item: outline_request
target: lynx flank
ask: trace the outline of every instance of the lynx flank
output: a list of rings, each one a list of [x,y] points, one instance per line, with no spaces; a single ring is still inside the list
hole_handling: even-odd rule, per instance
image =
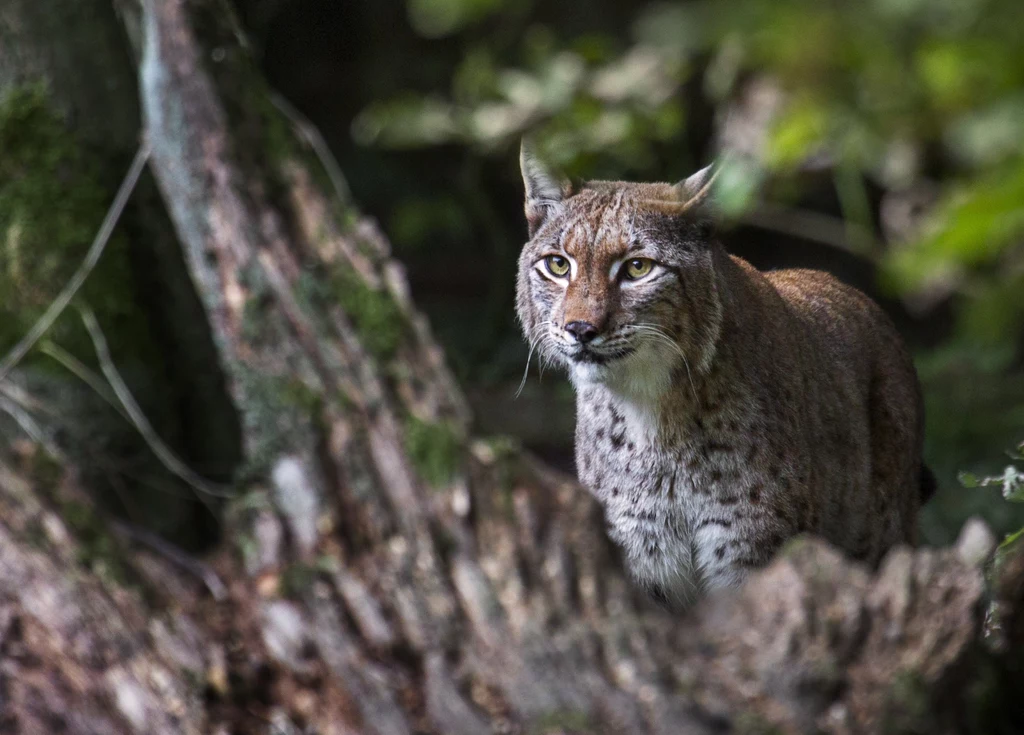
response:
[[[706,202],[711,178],[708,168],[676,185],[592,181],[576,189],[551,177],[525,147],[521,158],[530,238],[518,262],[517,311],[532,352],[567,369],[577,394],[576,460],[580,479],[604,506],[611,537],[622,547],[631,573],[653,596],[671,604],[686,604],[708,589],[739,584],[750,571],[765,564],[786,539],[800,532],[815,532],[859,559],[875,563],[892,544],[914,541],[917,510],[934,485],[922,461],[922,405],[915,370],[898,333],[883,312],[863,294],[824,273],[807,270],[760,271],[726,252],[714,238]]]

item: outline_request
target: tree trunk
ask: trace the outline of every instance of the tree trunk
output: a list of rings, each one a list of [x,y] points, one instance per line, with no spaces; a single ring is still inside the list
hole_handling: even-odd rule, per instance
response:
[[[0,353],[7,354],[37,320],[83,260],[142,135],[136,69],[117,13],[109,0],[53,0],[45,3],[13,0],[0,7],[0,290],[8,297],[0,301]],[[98,264],[81,291],[79,303],[93,308],[102,327],[109,331],[111,354],[159,434],[192,464],[219,481],[229,477],[238,455],[237,417],[216,371],[207,368],[216,359],[202,307],[195,293],[177,239],[152,177],[144,174]],[[64,354],[70,353],[97,371],[92,346],[75,312],[69,309],[46,335],[44,350],[30,353],[10,376],[9,383],[31,393],[37,405],[51,408],[48,414],[27,418],[11,395],[0,395],[0,435],[7,439],[7,408],[52,447],[60,436],[61,450],[76,461],[95,495],[116,504],[134,520],[155,527],[194,547],[209,537],[210,513],[181,482],[174,484],[130,425],[74,373]]]
[[[986,532],[970,525],[954,550],[896,550],[873,573],[813,540],[796,541],[743,589],[713,598],[688,615],[670,615],[646,602],[630,587],[604,534],[600,510],[579,487],[506,443],[471,437],[468,411],[425,322],[411,304],[401,270],[374,224],[360,217],[330,162],[317,157],[308,129],[277,107],[252,63],[227,3],[216,0],[146,0],[118,4],[138,51],[139,93],[151,164],[212,336],[217,366],[238,417],[242,455],[219,546],[203,564],[97,512],[72,462],[56,465],[41,448],[23,445],[0,469],[0,731],[24,733],[461,733],[944,732],[987,732],[1014,725],[1008,678],[1023,643],[1021,554],[1006,553],[996,575],[988,639],[984,634]]]

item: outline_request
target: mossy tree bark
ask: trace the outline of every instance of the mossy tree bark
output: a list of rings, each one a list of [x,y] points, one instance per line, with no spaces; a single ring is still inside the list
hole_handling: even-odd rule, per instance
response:
[[[31,446],[0,465],[0,723],[16,732],[252,733],[713,732],[981,732],[1010,716],[1003,681],[1020,635],[1021,575],[1004,563],[997,591],[1001,649],[987,645],[983,633],[985,533],[973,526],[955,550],[894,551],[877,574],[861,568],[814,541],[797,542],[743,590],[713,599],[688,616],[672,616],[640,599],[624,578],[604,535],[599,509],[577,486],[504,443],[473,438],[465,405],[379,231],[359,214],[289,119],[275,107],[243,44],[228,5],[220,0],[147,0],[119,4],[137,46],[141,110],[155,174],[215,346],[216,369],[239,416],[242,453],[220,547],[202,564],[104,522],[71,464],[59,465]]]
[[[116,8],[107,0],[56,0],[44,3],[13,0],[0,6],[0,293],[0,353],[6,354],[29,330],[84,258],[142,134],[136,68]],[[208,328],[173,229],[151,176],[142,179],[97,267],[80,294],[79,303],[92,307],[108,336],[113,357],[161,435],[191,462],[218,480],[229,476],[238,456],[237,418],[216,372],[202,369],[215,358]],[[95,492],[138,523],[155,526],[190,546],[201,545],[210,534],[211,515],[186,487],[161,469],[132,427],[68,367],[67,353],[98,372],[92,345],[73,310],[57,321],[44,340],[45,350],[30,353],[8,383],[30,392],[50,413],[30,421],[38,436],[77,460]],[[0,432],[7,439],[11,427],[8,412],[0,411]],[[125,489],[140,482],[149,489],[142,498]],[[17,413],[24,408],[6,394],[2,404]]]

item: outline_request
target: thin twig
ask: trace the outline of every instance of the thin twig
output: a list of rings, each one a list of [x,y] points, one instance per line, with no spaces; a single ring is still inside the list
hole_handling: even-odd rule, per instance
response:
[[[57,446],[47,437],[46,433],[31,414],[22,406],[5,395],[0,395],[0,411],[6,413],[16,422],[21,430],[36,444],[42,446],[44,450],[54,458],[61,459],[62,454]]]
[[[871,234],[854,223],[825,214],[804,209],[790,208],[764,203],[744,214],[741,220],[746,224],[826,245],[859,255],[865,255],[864,251],[851,242],[850,235],[851,231],[861,232],[864,237],[871,239]]]
[[[57,411],[51,406],[32,395],[13,381],[0,382],[0,394],[21,406],[28,411],[45,414],[49,416],[57,416]]]
[[[143,522],[143,517],[133,496],[133,493],[129,492],[123,477],[116,472],[108,476],[109,485],[112,489],[120,501],[125,512],[132,522],[137,523]]]
[[[123,417],[126,422],[136,428],[135,423],[120,403],[116,395],[104,380],[75,357],[52,341],[46,341],[40,347],[40,351],[56,361],[81,380]],[[192,497],[186,492],[161,487],[154,482],[122,470],[115,469],[114,471],[124,475],[159,492],[165,493],[175,497]],[[202,493],[198,497],[213,515],[217,515],[216,507]],[[4,386],[0,383],[0,393]]]
[[[34,414],[42,414],[52,418],[58,414],[54,409],[33,396],[12,381],[0,382],[0,411],[6,413],[17,423],[19,427],[32,441],[39,445],[53,457],[59,460],[63,458],[63,454],[36,419]]]
[[[342,202],[350,201],[350,193],[341,169],[334,156],[318,128],[284,97],[277,93],[271,93],[270,98],[272,103],[292,122],[299,134],[303,137],[313,150],[327,174],[337,195]]]
[[[110,526],[123,537],[146,546],[194,576],[202,580],[216,601],[222,601],[228,596],[226,587],[217,574],[211,567],[196,559],[174,545],[146,529],[114,519],[109,519]]]
[[[136,401],[113,363],[106,340],[92,311],[84,306],[80,308],[81,317],[93,343],[102,372],[129,417],[131,422],[147,444],[164,466],[198,492],[214,497],[231,498],[234,494],[229,487],[213,483],[200,476],[184,463],[163,441],[157,434]]]
[[[32,348],[62,313],[84,283],[98,262],[125,207],[136,186],[143,169],[150,155],[150,145],[147,140],[140,145],[129,170],[97,234],[84,259],[75,273],[57,297],[31,329],[0,363],[0,383],[4,380],[10,372]]]
[[[40,347],[40,352],[52,358],[87,385],[109,405],[121,415],[128,423],[133,423],[130,417],[109,387],[103,380],[74,356],[52,341],[46,341]]]

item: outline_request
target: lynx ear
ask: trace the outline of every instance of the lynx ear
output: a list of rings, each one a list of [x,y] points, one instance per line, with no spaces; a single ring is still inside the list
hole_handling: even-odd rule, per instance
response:
[[[716,165],[712,163],[674,186],[680,202],[684,203],[686,209],[698,206],[704,202],[712,192],[714,183],[719,171],[714,170]]]
[[[525,212],[531,237],[551,214],[557,210],[563,199],[565,186],[564,182],[548,170],[534,152],[528,140],[524,138],[521,145],[520,162],[525,190]]]

